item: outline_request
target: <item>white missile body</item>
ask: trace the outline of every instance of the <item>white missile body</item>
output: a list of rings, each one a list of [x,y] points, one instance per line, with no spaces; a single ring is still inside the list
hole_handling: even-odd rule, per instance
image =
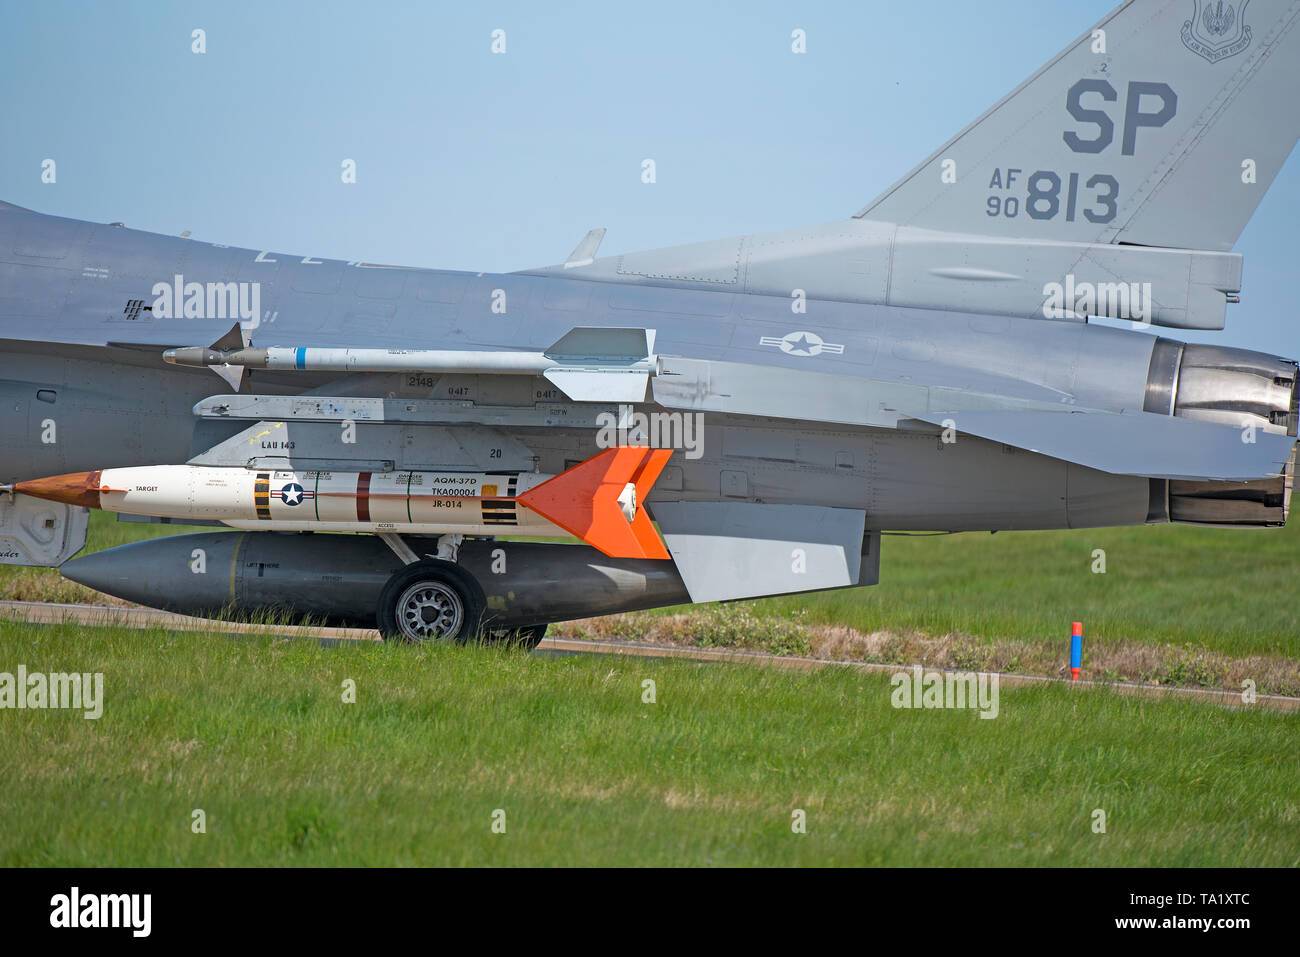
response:
[[[669,559],[669,554],[645,509],[639,507],[673,452],[634,445],[608,448],[559,474],[414,470],[383,472],[268,470],[182,465],[119,468],[67,474],[15,483],[12,492],[84,507],[185,521],[214,521],[245,530],[434,534],[455,534],[476,536],[577,537],[612,557]]]
[[[488,351],[317,347],[250,347],[237,325],[210,347],[175,347],[162,353],[165,362],[182,365],[210,367],[237,388],[246,368],[291,371],[493,374],[541,375],[576,401],[645,402],[649,378],[659,374],[660,362],[654,351],[655,330],[615,327],[576,327],[542,352],[505,350]]]
[[[180,520],[214,520],[238,529],[430,534],[569,536],[568,532],[514,501],[515,497],[553,477],[536,473],[430,472],[252,471],[238,468],[176,465],[103,470],[99,494],[100,508],[121,513],[164,517]]]

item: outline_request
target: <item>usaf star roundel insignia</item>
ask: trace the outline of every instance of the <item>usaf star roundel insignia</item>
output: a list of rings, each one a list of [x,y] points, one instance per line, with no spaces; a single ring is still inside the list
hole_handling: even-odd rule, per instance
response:
[[[289,506],[298,506],[303,500],[304,490],[301,485],[295,483],[291,483],[286,485],[280,490],[279,494],[283,503]]]
[[[760,345],[779,347],[784,353],[797,356],[815,356],[823,353],[832,354],[842,354],[845,348],[843,344],[826,343],[817,333],[805,331],[790,332],[783,337],[761,337]]]

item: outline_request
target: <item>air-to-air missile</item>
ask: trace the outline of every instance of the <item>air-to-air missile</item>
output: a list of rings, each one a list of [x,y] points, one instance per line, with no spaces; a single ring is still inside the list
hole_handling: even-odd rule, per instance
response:
[[[187,521],[213,521],[245,530],[546,537],[573,535],[613,558],[662,559],[670,558],[642,503],[672,453],[665,449],[623,445],[605,450],[560,474],[427,471],[360,472],[247,470],[242,468],[171,465],[109,469],[67,474],[15,483],[12,491],[42,499],[127,514]]]
[[[165,362],[176,365],[211,368],[238,388],[246,369],[301,372],[382,373],[405,372],[543,376],[574,401],[640,402],[646,398],[648,378],[659,374],[661,362],[654,352],[655,332],[646,329],[577,327],[541,352],[506,350],[484,351],[408,349],[292,347],[255,348],[245,344],[236,348],[225,348],[245,341],[238,327],[209,347],[184,347],[168,349],[162,354]]]

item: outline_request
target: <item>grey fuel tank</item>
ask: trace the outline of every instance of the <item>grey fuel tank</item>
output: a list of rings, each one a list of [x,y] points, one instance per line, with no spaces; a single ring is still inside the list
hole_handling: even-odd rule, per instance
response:
[[[79,557],[61,566],[64,577],[111,595],[151,607],[197,616],[227,615],[236,618],[273,614],[306,617],[328,624],[374,627],[380,591],[402,564],[383,542],[374,536],[262,532],[215,532],[175,536],[138,542]],[[458,563],[479,582],[485,594],[489,624],[499,627],[515,627],[687,602],[691,601],[673,562],[609,558],[587,545],[471,540],[461,545]],[[415,554],[437,554],[437,539],[412,536],[405,539]]]

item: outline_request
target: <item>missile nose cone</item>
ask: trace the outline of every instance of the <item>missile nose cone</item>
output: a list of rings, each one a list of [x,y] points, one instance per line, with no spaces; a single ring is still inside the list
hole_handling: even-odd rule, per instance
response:
[[[14,483],[13,492],[47,500],[98,509],[100,505],[101,469],[90,472],[72,473]]]
[[[201,366],[208,364],[208,360],[215,354],[213,349],[202,347],[180,347],[165,350],[163,354],[164,361],[173,364],[192,366]]]

